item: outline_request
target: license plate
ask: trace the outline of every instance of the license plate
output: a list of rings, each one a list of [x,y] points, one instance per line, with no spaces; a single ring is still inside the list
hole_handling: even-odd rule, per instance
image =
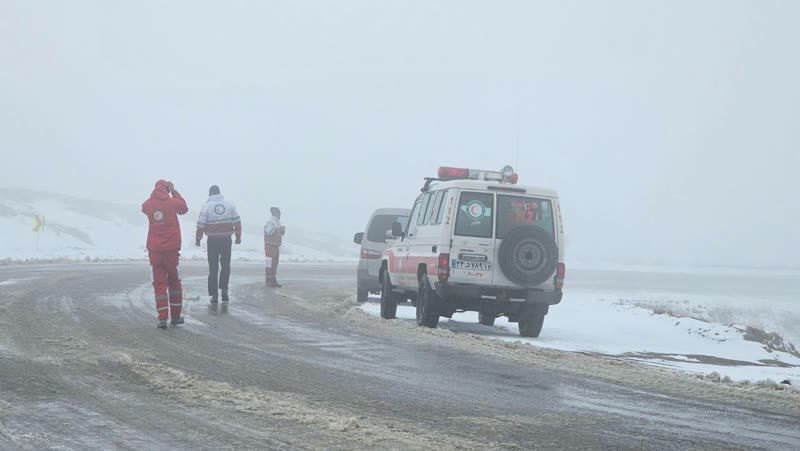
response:
[[[478,254],[460,253],[458,256],[457,260],[472,262],[488,262],[488,257],[482,254]]]
[[[493,267],[492,263],[488,262],[469,261],[459,260],[452,260],[451,267],[454,269],[479,270],[484,271],[492,271]]]

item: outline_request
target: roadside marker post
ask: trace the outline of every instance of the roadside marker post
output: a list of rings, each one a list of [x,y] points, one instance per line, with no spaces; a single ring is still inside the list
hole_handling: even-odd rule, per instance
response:
[[[38,232],[43,231],[44,227],[44,216],[36,215],[35,214],[33,218],[34,220],[34,225],[33,230],[34,232]]]
[[[44,230],[45,220],[44,216],[34,215],[33,220],[34,218],[34,226],[32,230],[36,233],[36,251],[39,252],[39,241],[40,235]]]

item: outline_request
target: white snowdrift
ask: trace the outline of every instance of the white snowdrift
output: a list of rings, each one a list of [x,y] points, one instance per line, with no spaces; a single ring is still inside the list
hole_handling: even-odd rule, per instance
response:
[[[57,194],[27,190],[0,188],[0,260],[55,260],[59,259],[88,260],[145,259],[147,255],[145,248],[147,229],[146,219],[135,205],[120,205],[108,202],[83,199]],[[292,234],[287,236],[282,250],[286,261],[355,261],[357,251],[344,239],[306,232],[292,225]],[[246,223],[244,229],[242,245],[234,247],[233,259],[263,260],[263,241],[260,224]],[[194,246],[194,237],[196,213],[190,210],[188,214],[180,217],[183,240],[182,257],[205,259],[205,244],[200,248]],[[45,229],[40,233],[33,233],[34,215],[45,216]]]
[[[524,343],[533,346],[608,356],[612,358],[626,359],[698,374],[708,374],[714,371],[735,381],[771,379],[778,382],[788,379],[794,384],[800,384],[800,357],[789,352],[774,350],[759,342],[746,340],[746,327],[741,325],[728,325],[684,317],[676,317],[666,313],[654,313],[652,309],[626,301],[608,299],[594,292],[568,292],[562,303],[551,308],[539,338],[520,338],[516,323],[509,323],[506,318],[498,318],[494,327],[479,326],[477,313],[469,312],[455,314],[452,320],[442,319],[440,325],[454,331],[478,335],[490,339]],[[398,307],[397,315],[400,320],[414,321],[415,308],[407,304]],[[372,315],[379,316],[379,299],[372,298],[360,308]]]

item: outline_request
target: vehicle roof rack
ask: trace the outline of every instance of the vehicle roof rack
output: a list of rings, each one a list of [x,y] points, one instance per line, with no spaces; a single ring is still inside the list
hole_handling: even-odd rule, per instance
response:
[[[424,178],[425,182],[424,186],[423,186],[420,191],[425,192],[429,191],[431,183],[435,181],[444,181],[444,179],[433,177],[426,177]]]

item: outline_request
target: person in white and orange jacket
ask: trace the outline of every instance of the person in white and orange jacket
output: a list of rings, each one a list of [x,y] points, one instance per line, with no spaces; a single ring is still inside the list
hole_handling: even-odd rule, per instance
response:
[[[264,240],[266,261],[265,265],[266,283],[266,287],[281,287],[276,278],[280,255],[280,247],[282,243],[282,238],[285,233],[285,227],[280,223],[281,214],[280,209],[276,207],[271,207],[270,210],[271,217],[267,222],[264,229]]]
[[[218,186],[214,185],[209,188],[209,198],[201,209],[197,224],[195,245],[199,246],[204,234],[208,236],[207,247],[207,253],[209,266],[208,289],[211,304],[217,304],[219,292],[221,289],[223,303],[227,303],[229,299],[228,289],[230,274],[230,268],[232,244],[232,235],[235,235],[235,244],[241,244],[241,220],[235,205],[223,197]]]

